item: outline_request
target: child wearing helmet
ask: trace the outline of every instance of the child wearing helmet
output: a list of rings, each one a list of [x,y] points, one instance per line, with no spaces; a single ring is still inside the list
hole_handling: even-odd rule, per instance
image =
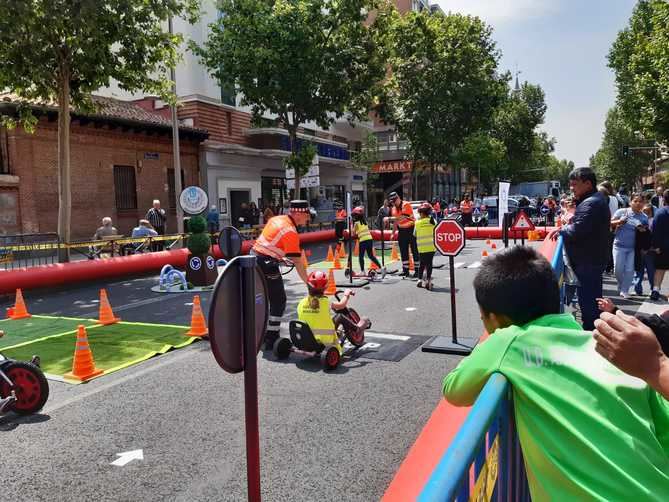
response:
[[[318,270],[310,273],[307,280],[308,292],[308,296],[302,299],[298,305],[298,320],[308,325],[317,340],[324,345],[332,345],[336,346],[342,355],[343,351],[335,330],[335,325],[329,309],[331,308],[336,311],[346,308],[349,299],[352,294],[351,290],[346,290],[343,295],[341,301],[335,300],[330,304],[325,292],[328,282],[328,278],[325,272]]]
[[[382,268],[380,263],[377,258],[373,255],[373,240],[368,225],[364,216],[364,208],[360,206],[353,209],[351,214],[354,222],[353,232],[359,241],[359,263],[362,275],[364,274],[365,268],[364,264],[365,264],[364,256],[365,252],[369,258],[378,268],[382,270],[382,274],[385,274],[385,268]]]
[[[436,224],[431,215],[433,210],[432,205],[425,201],[418,209],[420,217],[415,223],[414,232],[416,239],[420,260],[418,275],[419,279],[417,287],[424,287],[429,290],[432,290],[432,278],[433,260],[436,250],[434,243],[434,229]]]

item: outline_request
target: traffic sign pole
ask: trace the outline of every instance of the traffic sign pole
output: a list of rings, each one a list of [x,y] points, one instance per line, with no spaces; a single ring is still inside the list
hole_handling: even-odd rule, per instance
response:
[[[450,340],[444,336],[440,336],[434,337],[422,347],[421,351],[460,355],[468,355],[476,344],[476,341],[470,345],[459,342],[457,334],[456,299],[455,274],[454,257],[458,255],[465,246],[465,230],[461,225],[452,220],[443,220],[435,227],[434,234],[434,238],[435,246],[443,256],[448,256],[449,260],[451,307],[451,323],[452,335]]]
[[[255,309],[256,300],[255,293],[255,276],[256,256],[239,256],[241,270],[242,298],[242,319],[244,347],[244,383],[245,405],[246,450],[247,458],[247,480],[248,500],[252,502],[261,502],[260,467],[259,424],[257,378],[256,316]]]

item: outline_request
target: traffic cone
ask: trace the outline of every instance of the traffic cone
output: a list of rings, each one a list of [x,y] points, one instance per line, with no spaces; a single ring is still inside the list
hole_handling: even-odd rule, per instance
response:
[[[86,329],[83,325],[79,325],[78,329],[72,366],[72,371],[65,374],[64,377],[70,379],[82,381],[88,380],[102,374],[103,370],[95,368],[94,358],[88,342]]]
[[[482,257],[482,258],[484,257],[488,257],[489,256],[487,250],[483,250],[481,255]]]
[[[105,289],[101,289],[100,294],[99,317],[98,324],[104,325],[108,325],[116,323],[120,321],[120,318],[116,318],[114,315]]]
[[[354,248],[353,255],[357,257],[358,255],[359,257],[359,240],[356,240],[356,243]]]
[[[375,262],[371,261],[370,264],[370,270],[380,270],[380,268]]]
[[[332,267],[336,270],[339,270],[343,268],[338,255],[336,255],[334,259],[334,267]]]
[[[329,246],[328,249],[328,253],[326,259],[328,262],[334,261],[334,256],[332,248],[332,246]]]
[[[15,303],[13,309],[8,314],[11,319],[15,320],[27,318],[31,317],[31,314],[28,312],[23,298],[21,289],[20,288],[16,290],[16,294]]]
[[[335,294],[336,292],[336,282],[335,284],[333,269],[329,269],[328,278],[328,282],[327,287],[325,291],[325,295],[329,295],[330,296]]]
[[[391,257],[391,261],[399,261],[400,257],[399,257],[396,243],[393,243],[392,246]]]
[[[302,264],[306,270],[307,267],[308,269],[309,264],[304,250],[302,250],[301,258]]]
[[[208,335],[208,331],[204,316],[201,308],[200,299],[199,295],[195,295],[193,299],[193,305],[190,330],[185,334],[187,336],[200,337]]]
[[[496,243],[492,243],[491,245],[491,249],[496,250],[497,248],[497,247]]]
[[[339,248],[339,258],[344,260],[347,259],[346,248],[345,250],[345,245],[342,243]]]

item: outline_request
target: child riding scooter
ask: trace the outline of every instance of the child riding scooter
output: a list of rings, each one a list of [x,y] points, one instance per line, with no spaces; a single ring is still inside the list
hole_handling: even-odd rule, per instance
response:
[[[337,367],[344,353],[343,346],[347,339],[355,348],[364,345],[364,330],[372,326],[368,319],[362,318],[352,309],[347,306],[350,298],[354,293],[350,290],[345,291],[341,299],[338,291],[335,295],[336,301],[330,303],[325,293],[328,281],[327,275],[322,271],[314,271],[309,274],[308,281],[309,294],[298,305],[298,321],[290,322],[290,333],[291,339],[281,338],[276,341],[274,347],[274,353],[280,360],[288,357],[291,351],[312,356],[320,355],[326,369],[333,369]],[[330,313],[330,307],[336,314],[332,317]]]

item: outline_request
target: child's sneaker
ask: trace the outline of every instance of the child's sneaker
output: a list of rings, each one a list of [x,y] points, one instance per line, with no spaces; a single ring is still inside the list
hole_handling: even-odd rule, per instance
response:
[[[423,281],[421,280],[419,280],[416,285],[417,285],[418,288],[423,288],[424,286]]]

